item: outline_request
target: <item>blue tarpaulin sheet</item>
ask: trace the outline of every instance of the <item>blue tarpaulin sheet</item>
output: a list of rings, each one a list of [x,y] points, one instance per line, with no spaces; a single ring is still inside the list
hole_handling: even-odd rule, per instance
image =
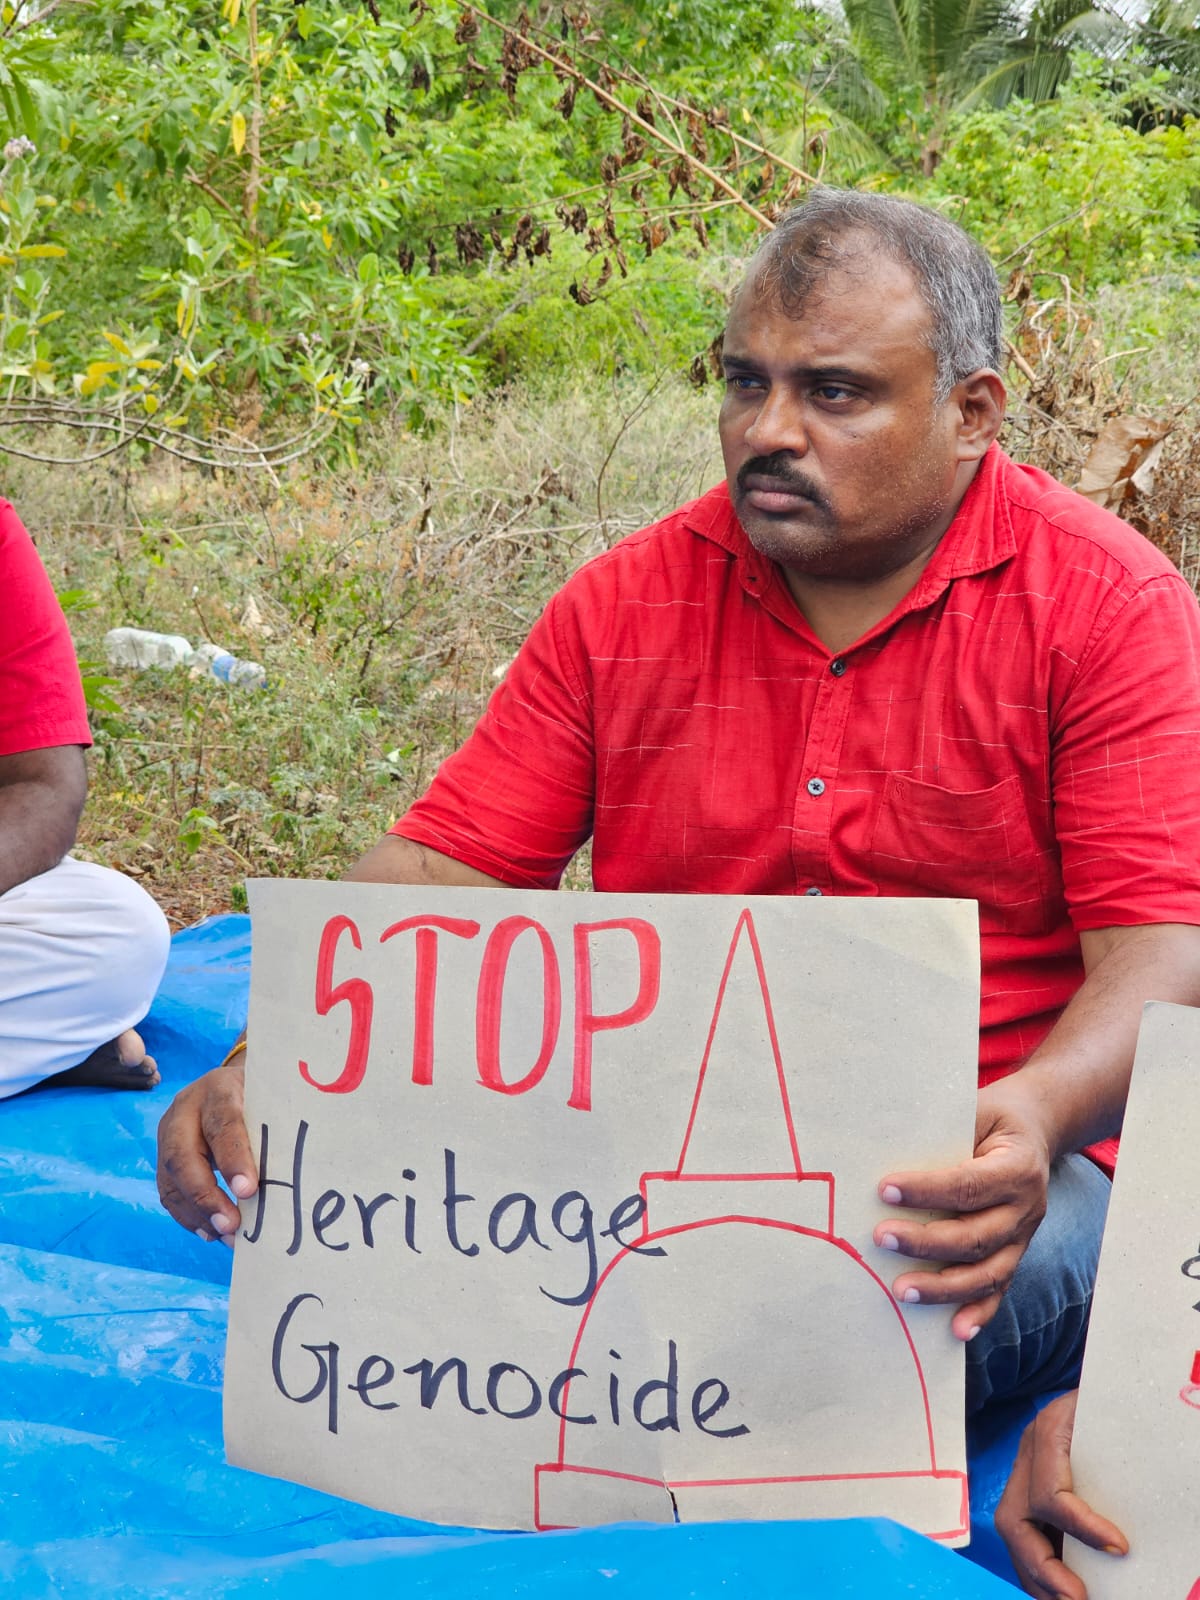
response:
[[[622,1525],[569,1533],[500,1535],[413,1522],[224,1464],[220,1403],[230,1252],[180,1230],[158,1206],[153,1174],[156,1123],[175,1091],[219,1059],[244,1025],[249,985],[249,919],[223,916],[177,934],[162,987],[144,1031],[165,1079],[151,1094],[48,1088],[0,1104],[0,1581],[23,1600],[97,1595],[178,1600],[270,1594],[288,1600],[326,1600],[333,1586],[353,1596],[521,1597],[532,1600],[563,1596],[646,1597],[809,1596],[821,1599],[1013,1600],[1011,1573],[990,1522],[1024,1418],[1001,1419],[971,1443],[973,1535],[969,1560],[886,1521],[739,1523],[670,1527]]]

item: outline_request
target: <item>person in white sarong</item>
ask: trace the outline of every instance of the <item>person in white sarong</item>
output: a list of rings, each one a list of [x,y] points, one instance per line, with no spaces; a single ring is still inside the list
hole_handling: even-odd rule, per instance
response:
[[[116,871],[70,858],[88,786],[83,748],[91,743],[80,676],[67,624],[33,544],[10,505],[0,501],[0,1099],[47,1081],[148,1090],[160,1080],[136,1027],[148,1009],[165,967],[170,933],[160,908],[139,885]]]

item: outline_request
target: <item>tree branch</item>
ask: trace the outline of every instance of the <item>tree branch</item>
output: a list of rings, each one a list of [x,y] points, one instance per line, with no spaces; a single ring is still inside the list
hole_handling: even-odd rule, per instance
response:
[[[700,160],[683,145],[674,141],[596,82],[588,77],[568,59],[539,45],[517,29],[495,18],[475,4],[467,3],[461,8],[506,36],[519,42],[524,48],[575,80],[577,84],[587,89],[599,102],[628,120],[657,144],[673,153],[727,195],[763,228],[773,231],[774,223],[718,172]]]

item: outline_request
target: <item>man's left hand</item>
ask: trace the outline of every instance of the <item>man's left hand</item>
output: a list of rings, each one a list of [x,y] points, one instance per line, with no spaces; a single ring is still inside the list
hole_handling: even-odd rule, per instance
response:
[[[993,1317],[1046,1210],[1051,1150],[1036,1098],[1025,1090],[1018,1073],[979,1090],[974,1158],[955,1167],[931,1172],[901,1172],[885,1177],[878,1189],[884,1203],[952,1214],[925,1224],[892,1217],[875,1227],[875,1244],[920,1259],[946,1264],[941,1272],[908,1272],[895,1279],[892,1291],[901,1302],[933,1304],[961,1303],[950,1324],[955,1335],[967,1342]]]
[[[1114,1556],[1127,1555],[1130,1544],[1121,1530],[1086,1504],[1074,1492],[1070,1455],[1077,1397],[1074,1390],[1051,1401],[1025,1429],[1007,1486],[995,1513],[995,1527],[1004,1540],[1022,1586],[1038,1600],[1088,1600],[1085,1583],[1062,1563],[1062,1537],[1065,1532],[1085,1544]]]

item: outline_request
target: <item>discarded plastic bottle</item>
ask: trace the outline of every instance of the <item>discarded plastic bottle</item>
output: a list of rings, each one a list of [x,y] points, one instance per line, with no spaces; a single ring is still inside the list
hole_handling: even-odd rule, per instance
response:
[[[195,669],[206,672],[214,678],[237,687],[256,689],[265,687],[267,680],[265,669],[259,663],[238,658],[222,646],[206,642],[201,644],[187,657],[187,664]]]
[[[111,665],[142,669],[150,667],[170,668],[184,664],[192,653],[191,643],[186,638],[132,627],[117,627],[106,633],[104,640],[107,661]]]

